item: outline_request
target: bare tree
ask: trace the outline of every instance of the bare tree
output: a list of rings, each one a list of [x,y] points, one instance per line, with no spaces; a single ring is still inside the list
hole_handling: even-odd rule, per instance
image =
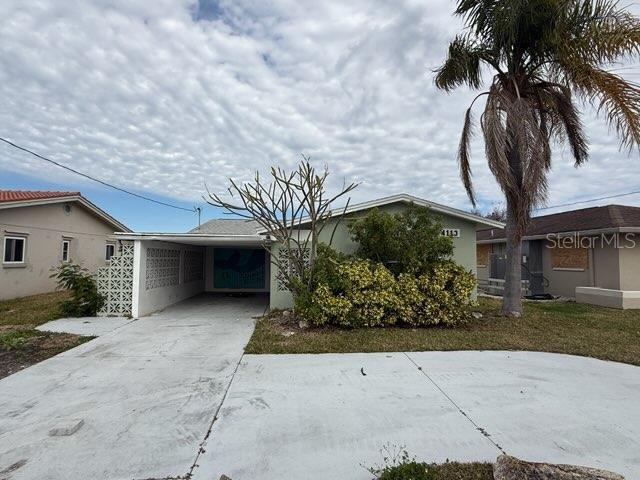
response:
[[[222,208],[228,213],[257,222],[265,235],[264,246],[269,252],[274,241],[284,250],[284,255],[270,255],[271,264],[276,267],[283,282],[295,295],[301,288],[310,289],[313,279],[311,275],[303,276],[306,268],[311,272],[316,258],[319,236],[334,213],[330,208],[335,201],[346,195],[356,187],[356,183],[344,184],[337,194],[328,195],[325,190],[325,183],[329,175],[327,166],[320,173],[310,164],[310,157],[303,155],[303,160],[295,171],[288,172],[278,167],[272,167],[267,182],[256,172],[253,182],[239,183],[230,178],[230,186],[227,190],[232,200],[224,200],[220,195],[209,192],[208,204]],[[299,280],[303,278],[307,281],[304,284]]]

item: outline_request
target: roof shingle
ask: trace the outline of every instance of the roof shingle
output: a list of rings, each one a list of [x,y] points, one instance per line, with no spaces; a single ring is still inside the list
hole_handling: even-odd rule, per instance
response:
[[[252,220],[240,219],[213,219],[204,223],[199,227],[192,229],[187,233],[198,233],[224,235],[257,235],[258,223]]]
[[[554,233],[563,233],[627,227],[640,227],[640,207],[617,205],[609,205],[598,207],[593,207],[547,215],[532,218],[529,226],[524,237],[543,235]],[[497,240],[505,238],[504,230],[497,228],[477,230],[477,240]]]
[[[10,202],[34,200],[48,199],[72,196],[79,196],[81,192],[59,191],[38,191],[16,190],[4,190],[0,189],[0,202]]]

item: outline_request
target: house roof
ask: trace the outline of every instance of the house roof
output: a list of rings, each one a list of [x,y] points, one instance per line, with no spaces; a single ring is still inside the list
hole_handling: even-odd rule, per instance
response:
[[[221,235],[256,235],[258,230],[258,223],[253,220],[241,219],[212,219],[189,231],[188,233],[195,233]]]
[[[532,218],[524,237],[525,239],[544,236],[552,233],[556,234],[574,232],[610,231],[630,231],[630,229],[640,229],[640,208],[620,205],[606,205],[608,206],[593,207],[547,215]],[[477,230],[477,241],[483,242],[505,241],[505,230],[500,228]]]
[[[334,216],[356,212],[395,203],[412,203],[419,206],[423,206],[428,208],[435,212],[447,215],[469,221],[479,225],[497,228],[504,228],[504,223],[490,219],[461,210],[407,194],[402,193],[348,206],[346,209],[342,208],[333,209],[331,213]]]
[[[128,227],[82,196],[80,192],[64,191],[42,191],[12,190],[0,189],[0,209],[5,209],[58,203],[77,202],[101,219],[113,227],[115,231],[132,232]]]
[[[23,201],[43,199],[49,199],[73,196],[79,196],[81,192],[57,191],[37,191],[15,190],[4,190],[0,189],[0,203],[8,202]]]

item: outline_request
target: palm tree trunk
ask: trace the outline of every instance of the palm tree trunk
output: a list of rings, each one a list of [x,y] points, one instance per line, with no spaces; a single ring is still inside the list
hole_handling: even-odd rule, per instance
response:
[[[523,176],[522,163],[518,146],[518,137],[515,132],[516,128],[513,118],[509,115],[507,119],[507,133],[511,139],[506,153],[509,162],[510,172],[517,187],[518,195],[506,195],[507,216],[505,228],[506,240],[506,258],[505,285],[503,295],[502,314],[507,316],[518,317],[522,315],[522,294],[521,271],[522,249],[521,242],[523,233],[518,229],[519,219],[529,213],[522,211],[521,198],[523,186]]]
[[[506,260],[505,279],[502,308],[502,314],[508,316],[517,317],[521,316],[522,310],[521,258],[522,247],[521,242],[521,236],[517,233],[516,218],[513,206],[507,202],[507,215],[505,231],[506,237]]]

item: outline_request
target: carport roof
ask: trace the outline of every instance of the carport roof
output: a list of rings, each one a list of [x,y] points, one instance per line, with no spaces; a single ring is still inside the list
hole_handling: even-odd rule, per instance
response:
[[[115,237],[119,240],[125,240],[160,241],[185,244],[205,246],[209,245],[230,246],[261,246],[265,240],[265,237],[257,234],[224,234],[202,233],[170,233],[150,232],[134,233],[116,232]]]

